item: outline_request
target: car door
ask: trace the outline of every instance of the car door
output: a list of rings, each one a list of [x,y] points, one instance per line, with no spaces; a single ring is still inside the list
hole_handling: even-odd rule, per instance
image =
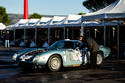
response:
[[[82,56],[80,50],[79,50],[70,49],[66,50],[66,60],[67,58],[66,63],[68,65],[75,65],[80,64],[78,65],[82,64]]]
[[[80,50],[74,47],[74,49],[67,49],[66,52],[66,58],[67,60],[66,59],[67,65],[73,65],[82,64],[82,55]],[[75,47],[75,42],[74,45]]]

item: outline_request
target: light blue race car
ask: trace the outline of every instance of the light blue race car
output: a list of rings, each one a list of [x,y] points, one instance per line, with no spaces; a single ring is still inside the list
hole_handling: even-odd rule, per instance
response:
[[[29,68],[27,67],[36,68],[47,68],[52,71],[58,71],[63,67],[73,67],[78,66],[85,65],[90,63],[90,53],[87,48],[81,48],[83,49],[79,48],[82,46],[82,42],[81,42],[78,40],[62,40],[58,41],[53,44],[48,48],[38,48],[40,49],[34,48],[21,51],[18,52],[13,55],[13,60],[17,62],[19,64],[24,68]],[[101,65],[103,63],[103,59],[104,59],[109,56],[110,52],[110,49],[105,47],[101,45],[99,48],[100,50],[98,51],[97,58],[97,65]]]

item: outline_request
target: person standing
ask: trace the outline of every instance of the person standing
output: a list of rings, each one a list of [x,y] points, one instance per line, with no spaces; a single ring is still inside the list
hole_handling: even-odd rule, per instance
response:
[[[8,30],[5,35],[5,47],[8,48],[10,47],[9,41],[10,39],[10,35]]]
[[[83,47],[87,47],[90,52],[90,67],[92,68],[96,68],[97,64],[97,51],[99,50],[99,46],[96,41],[92,38],[87,36],[87,35],[84,34],[84,36],[80,36],[80,39],[79,39],[83,44],[82,48]]]

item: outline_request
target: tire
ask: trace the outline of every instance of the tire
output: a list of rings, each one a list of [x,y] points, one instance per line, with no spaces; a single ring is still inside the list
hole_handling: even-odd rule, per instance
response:
[[[97,66],[99,66],[103,64],[103,59],[104,59],[102,54],[100,53],[98,53],[97,56]]]
[[[53,72],[58,71],[59,71],[62,65],[61,59],[60,56],[56,55],[53,55],[49,58],[48,63],[48,67],[50,71],[55,71]]]

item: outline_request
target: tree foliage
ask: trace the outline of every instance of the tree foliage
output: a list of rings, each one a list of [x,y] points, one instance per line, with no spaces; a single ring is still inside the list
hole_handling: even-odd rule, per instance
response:
[[[37,13],[33,13],[29,18],[35,18],[39,19],[43,16]]]
[[[96,11],[103,8],[116,1],[117,0],[86,0],[83,2],[83,6],[85,6],[89,11],[90,9],[90,12]]]
[[[0,7],[0,23],[2,23],[6,25],[8,25],[10,22],[10,18],[9,18],[7,13],[6,12],[6,8],[5,8],[1,6]]]

